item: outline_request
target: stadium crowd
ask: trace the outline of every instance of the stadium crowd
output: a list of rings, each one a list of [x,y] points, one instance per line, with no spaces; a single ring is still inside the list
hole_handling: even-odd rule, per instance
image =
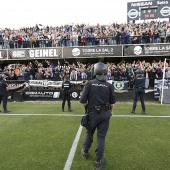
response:
[[[130,44],[153,43],[170,43],[170,23],[166,21],[161,22],[159,21],[155,21],[145,22],[147,21],[140,23],[135,23],[131,22],[122,24],[114,23],[108,25],[104,25],[96,24],[98,25],[78,24],[72,24],[61,26],[52,27],[47,26],[43,26],[40,24],[35,25],[37,26],[26,28],[21,28],[17,30],[8,28],[0,29],[0,44],[1,48],[5,49],[12,48],[23,48],[50,47],[73,46],[78,46],[109,45]]]
[[[24,81],[33,80],[42,80],[46,79],[48,80],[63,81],[65,76],[65,75],[69,75],[71,81],[81,81],[90,80],[92,77],[92,68],[95,63],[83,63],[79,62],[75,63],[74,62],[70,64],[69,62],[65,61],[65,62],[62,66],[59,62],[56,65],[49,61],[43,62],[37,61],[33,61],[35,62],[30,62],[26,64],[10,64],[6,65],[2,70],[1,68],[1,73],[2,73],[9,77],[6,79],[11,80],[26,80]],[[160,60],[158,61],[154,60],[150,62],[143,60],[139,60],[131,62],[127,62],[123,60],[122,61],[117,63],[111,62],[107,62],[108,70],[107,76],[108,80],[121,81],[128,81],[129,83],[129,87],[133,89],[133,85],[132,83],[135,76],[135,72],[141,70],[145,75],[145,77],[149,79],[149,88],[153,88],[154,86],[154,78],[161,79],[163,75],[163,69],[164,63]],[[166,78],[170,79],[170,68],[169,70],[170,63],[166,63],[165,75],[165,79]]]
[[[119,24],[115,23],[108,25],[102,25],[98,24],[96,25],[76,24],[52,27],[46,26],[47,27],[38,24],[34,27],[25,28],[21,28],[17,30],[8,28],[0,29],[0,45],[3,49],[14,48],[52,47],[69,46],[77,46],[100,45],[107,45],[130,44],[153,43],[170,43],[170,23],[166,21],[161,22],[157,21],[146,22],[141,23],[131,23]],[[1,72],[8,76],[8,80],[42,80],[46,79],[59,81],[64,79],[65,75],[69,74],[71,81],[90,80],[91,76],[92,68],[95,63],[71,63],[66,62],[62,66],[60,63],[56,64],[52,62],[44,60],[43,62],[37,61],[33,61],[26,64],[22,64],[18,63],[5,65],[0,71]],[[142,70],[145,75],[149,80],[149,87],[154,87],[154,78],[162,78],[163,74],[163,62],[160,60],[147,61],[143,60],[135,60],[132,62],[124,61],[119,62],[107,62],[108,70],[107,76],[108,80],[121,81],[129,81],[129,87],[132,87],[132,83],[135,76],[135,72],[139,69]],[[170,63],[166,63],[165,77],[170,79],[170,68],[169,70]]]

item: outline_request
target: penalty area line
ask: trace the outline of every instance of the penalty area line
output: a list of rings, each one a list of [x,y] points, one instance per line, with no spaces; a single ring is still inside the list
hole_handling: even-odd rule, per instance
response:
[[[70,170],[71,168],[71,167],[74,157],[77,147],[80,137],[80,136],[82,132],[83,126],[80,125],[76,136],[72,145],[72,147],[68,156],[67,160],[65,164],[65,166],[63,170]]]

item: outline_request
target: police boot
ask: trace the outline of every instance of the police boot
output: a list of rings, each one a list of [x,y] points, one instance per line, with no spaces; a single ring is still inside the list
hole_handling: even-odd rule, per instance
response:
[[[142,114],[146,114],[145,110],[142,110]]]
[[[70,107],[68,108],[68,112],[71,112],[72,111]]]
[[[132,109],[131,114],[135,114],[135,110],[133,110]]]
[[[62,112],[64,112],[64,104],[62,104]]]
[[[101,170],[105,163],[106,162],[104,157],[103,157],[99,159],[97,157],[95,161],[96,169],[97,170]]]
[[[81,151],[81,155],[84,160],[87,160],[88,158],[88,151],[82,148]]]
[[[68,104],[68,112],[69,112],[73,111],[71,110],[71,106],[72,105]]]

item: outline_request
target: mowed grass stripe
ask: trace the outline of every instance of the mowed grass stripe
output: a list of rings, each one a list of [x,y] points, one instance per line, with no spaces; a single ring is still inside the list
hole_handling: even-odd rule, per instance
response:
[[[83,115],[84,113],[85,112],[83,107],[79,102],[75,101],[70,103],[72,104],[71,105],[73,112],[68,112],[67,109],[68,109],[66,104],[65,108],[65,112],[62,112],[61,109],[61,102],[9,102],[8,105],[8,109],[12,111],[11,112],[10,114],[45,114],[67,114],[69,115],[74,114],[79,115]],[[161,105],[160,103],[156,102],[146,102],[146,111],[147,115],[162,116],[170,116],[170,105],[166,104]],[[131,115],[132,106],[132,102],[117,102],[114,107],[114,111],[113,114],[116,115]],[[140,104],[140,102],[139,101],[137,107],[136,111],[136,115],[141,115],[142,111]]]
[[[106,164],[103,170],[114,170],[112,169],[119,170],[158,170],[162,169],[165,170],[169,170],[170,164],[170,141],[169,143],[170,135],[170,123],[169,119],[161,119],[155,118],[151,119],[135,118],[134,119],[130,118],[125,118],[121,119],[119,118],[111,119],[110,124],[109,130],[106,139],[105,152]],[[92,146],[89,152],[89,161],[84,161],[80,156],[80,151],[82,147],[83,142],[85,133],[85,130],[83,130],[82,134],[72,166],[72,170],[84,169],[93,170],[94,168],[95,153],[96,141],[96,133],[94,136],[94,141]]]
[[[54,117],[32,116],[19,116],[11,117],[3,116],[0,120],[0,169],[5,170],[12,170],[16,169],[31,170],[35,169],[38,170],[45,170],[49,169],[52,170],[63,169],[69,153],[71,147],[77,132],[77,130],[80,125],[80,117]]]

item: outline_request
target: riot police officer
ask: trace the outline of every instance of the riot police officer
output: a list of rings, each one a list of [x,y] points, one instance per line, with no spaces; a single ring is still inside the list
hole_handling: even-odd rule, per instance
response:
[[[68,106],[68,111],[71,112],[71,102],[70,101],[71,97],[70,96],[71,84],[69,80],[69,76],[67,75],[66,74],[65,79],[62,85],[63,95],[62,110],[64,113],[64,108],[66,100],[67,100]]]
[[[89,120],[90,127],[86,132],[85,139],[81,152],[83,159],[88,159],[88,151],[90,148],[92,144],[93,140],[93,135],[97,127],[97,144],[95,152],[96,154],[96,159],[95,161],[96,169],[101,169],[105,162],[104,154],[105,138],[108,130],[110,117],[112,116],[112,112],[115,101],[115,97],[114,88],[111,84],[106,81],[107,79],[107,67],[104,63],[100,62],[99,62],[94,65],[92,72],[94,78],[95,76],[95,79],[88,81],[84,87],[81,98],[80,99],[80,103],[82,103],[87,110],[89,117],[90,122]]]
[[[145,114],[145,110],[146,110],[145,106],[144,97],[145,81],[146,79],[142,73],[142,71],[138,71],[137,69],[136,75],[134,79],[134,94],[133,103],[132,112],[130,113],[135,114],[136,104],[137,106],[138,95],[140,98],[142,110],[142,114]]]
[[[6,77],[3,73],[1,76],[0,74],[0,81],[1,79],[0,84],[0,101],[1,99],[3,103],[3,104],[4,113],[8,113],[11,111],[7,110],[7,104],[8,92],[10,89],[7,83],[6,84],[6,79],[7,75]],[[1,104],[1,101],[0,102]]]

